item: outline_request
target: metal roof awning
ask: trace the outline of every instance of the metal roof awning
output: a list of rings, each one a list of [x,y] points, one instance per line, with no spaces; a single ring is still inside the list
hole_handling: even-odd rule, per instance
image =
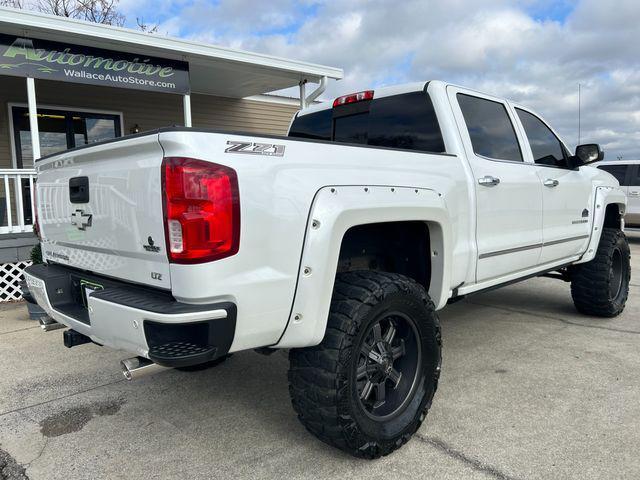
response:
[[[319,83],[325,78],[338,80],[344,77],[342,69],[286,59],[272,56],[146,33],[134,30],[87,22],[33,12],[0,7],[0,33],[111,50],[172,60],[188,62],[191,92],[239,98],[266,93],[297,86],[302,82]]]

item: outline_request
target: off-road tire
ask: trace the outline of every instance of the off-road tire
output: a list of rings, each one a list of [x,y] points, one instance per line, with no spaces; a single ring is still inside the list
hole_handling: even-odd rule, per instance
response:
[[[229,358],[234,354],[228,354],[218,358],[214,360],[194,365],[182,367],[176,367],[176,370],[187,372],[193,372],[200,371],[212,368],[217,366],[225,362]]]
[[[323,341],[316,347],[290,350],[289,390],[293,406],[302,424],[322,441],[355,456],[372,459],[391,453],[406,443],[421,425],[430,407],[436,390],[441,368],[441,334],[439,321],[432,302],[423,287],[411,279],[397,274],[369,271],[339,273],[335,282],[327,328]],[[388,419],[377,420],[367,415],[358,388],[358,377],[362,362],[361,349],[367,347],[367,336],[385,314],[389,319],[396,312],[404,316],[403,320],[413,329],[416,349],[421,352],[416,358],[414,373],[413,385],[406,399]],[[402,352],[406,351],[404,340],[395,340],[402,342]],[[397,384],[388,388],[395,390],[399,388]]]
[[[573,266],[571,270],[571,292],[576,309],[583,314],[602,317],[613,317],[618,315],[623,311],[628,295],[630,276],[630,250],[626,237],[621,230],[613,228],[604,228],[599,243],[595,258],[590,262]],[[618,287],[616,269],[621,268]]]

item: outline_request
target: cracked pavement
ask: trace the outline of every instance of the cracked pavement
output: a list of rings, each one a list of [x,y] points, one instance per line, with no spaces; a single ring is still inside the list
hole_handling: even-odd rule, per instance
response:
[[[561,478],[565,479],[640,478],[640,400],[640,234],[630,233],[633,272],[629,300],[624,314],[614,319],[587,318],[574,311],[567,283],[547,278],[535,279],[466,299],[441,311],[444,346],[443,372],[432,410],[415,438],[393,455],[373,462],[353,459],[315,440],[297,421],[289,402],[286,380],[287,360],[283,352],[266,357],[250,352],[238,353],[218,368],[192,373],[168,371],[133,382],[123,381],[118,361],[128,355],[88,344],[68,350],[62,344],[62,330],[45,333],[28,319],[24,305],[0,305],[0,479],[139,478],[314,478],[368,478],[490,479],[505,480]]]

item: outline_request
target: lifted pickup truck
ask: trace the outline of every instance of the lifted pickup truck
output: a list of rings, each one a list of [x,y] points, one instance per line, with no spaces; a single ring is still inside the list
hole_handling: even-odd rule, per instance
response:
[[[56,154],[37,162],[37,216],[45,263],[27,268],[26,277],[32,296],[57,321],[68,327],[64,338],[68,347],[89,341],[136,355],[123,364],[127,377],[158,366],[186,368],[220,362],[232,352],[256,348],[260,353],[289,348],[289,383],[293,406],[304,426],[322,440],[359,457],[373,458],[388,454],[405,443],[420,426],[433,399],[441,369],[441,333],[436,311],[467,295],[544,274],[570,281],[573,300],[580,313],[605,317],[619,315],[626,303],[630,274],[630,255],[622,224],[626,199],[613,175],[585,164],[603,158],[598,145],[579,145],[574,156],[543,119],[529,109],[500,98],[436,81],[350,94],[297,113],[287,138],[170,128]]]

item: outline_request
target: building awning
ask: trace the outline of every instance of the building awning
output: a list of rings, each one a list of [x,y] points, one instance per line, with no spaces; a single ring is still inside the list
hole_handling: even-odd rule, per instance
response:
[[[124,52],[179,61],[188,62],[191,92],[239,98],[266,93],[297,86],[302,82],[319,83],[325,78],[338,80],[343,77],[343,69],[286,59],[272,56],[141,32],[135,30],[92,23],[28,11],[0,7],[0,33]]]

